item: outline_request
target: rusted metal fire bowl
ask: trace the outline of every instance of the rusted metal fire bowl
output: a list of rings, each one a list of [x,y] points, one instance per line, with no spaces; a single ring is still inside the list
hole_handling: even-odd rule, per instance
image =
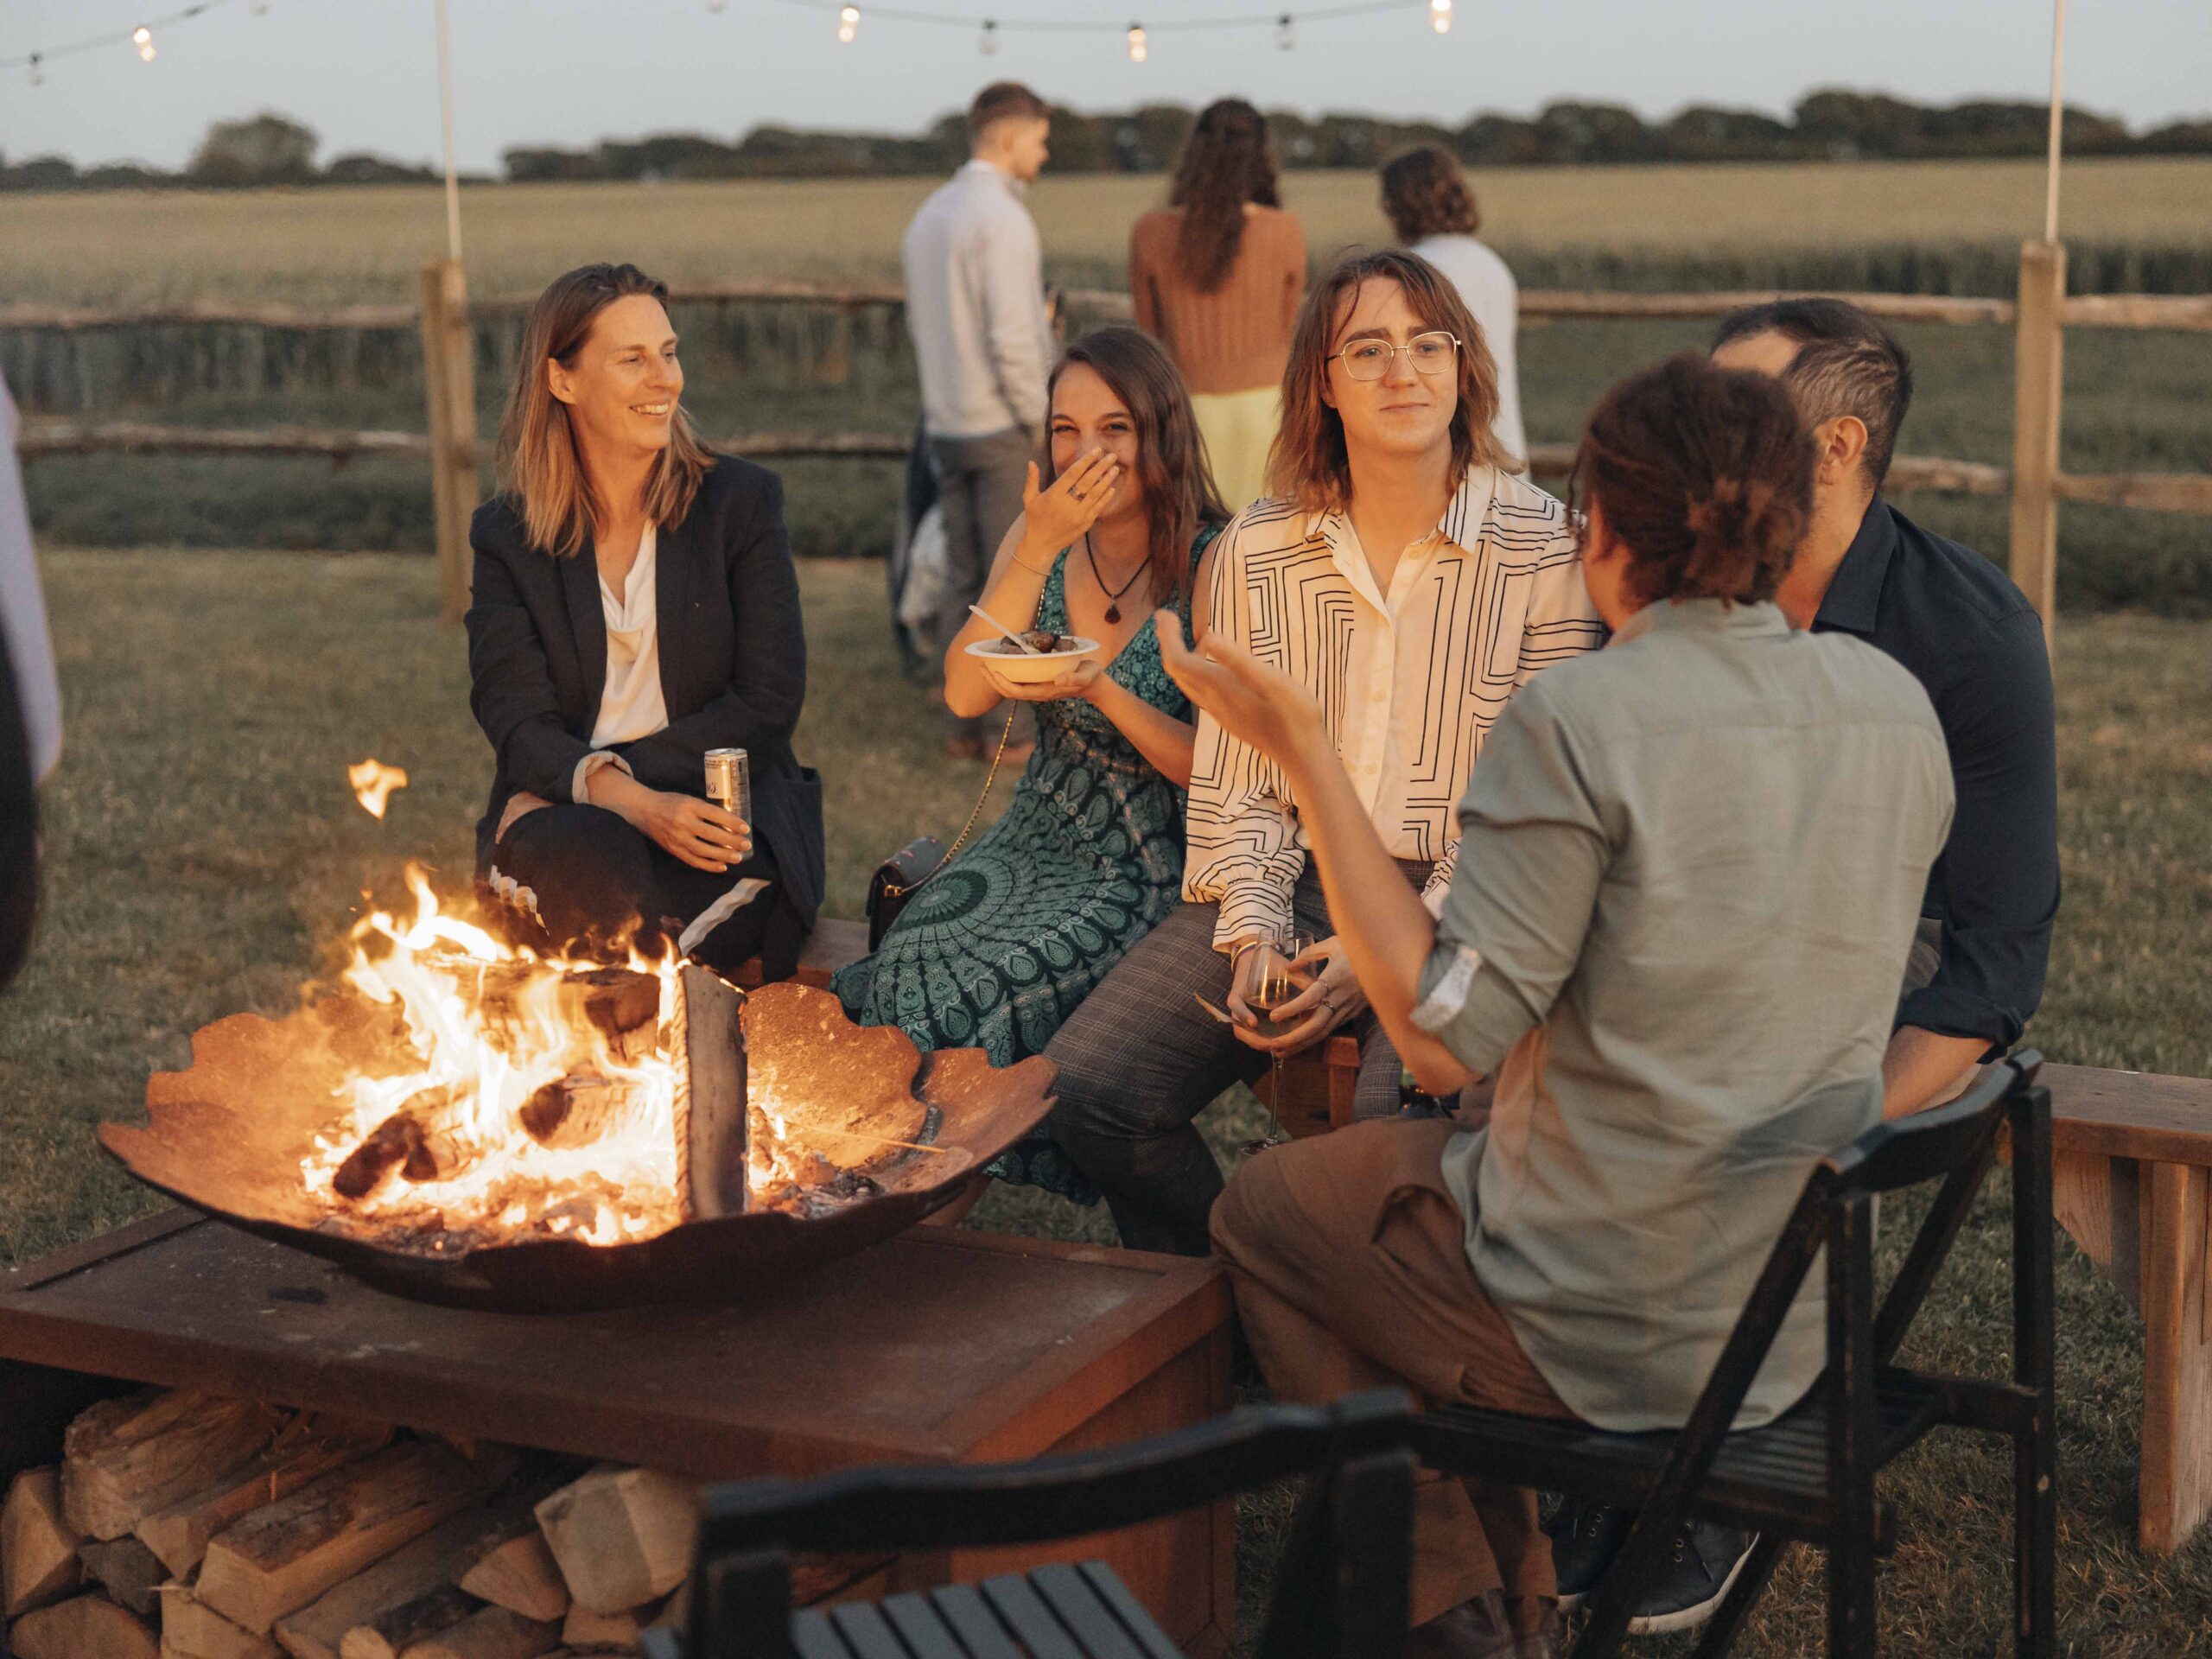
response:
[[[639,1242],[597,1247],[570,1237],[533,1236],[437,1254],[393,1249],[330,1225],[330,1211],[304,1189],[300,1166],[334,1116],[334,1100],[375,1012],[352,998],[331,997],[279,1022],[251,1014],[229,1016],[195,1033],[190,1069],[150,1077],[147,1126],[102,1125],[99,1141],[142,1181],[218,1220],[331,1261],[378,1288],[436,1303],[512,1313],[561,1313],[655,1303],[730,1301],[901,1232],[955,1198],[972,1175],[1040,1122],[1051,1104],[1054,1067],[1040,1058],[996,1069],[978,1049],[950,1050],[918,1056],[901,1033],[853,1027],[831,995],[784,984],[754,993],[747,1014],[749,1048],[780,1032],[831,1033],[830,1041],[788,1041],[753,1058],[801,1077],[817,1071],[826,1089],[906,1088],[937,1113],[933,1154],[916,1154],[868,1172],[882,1190],[818,1217],[763,1210],[690,1222]],[[754,1014],[773,1016],[755,1036]]]

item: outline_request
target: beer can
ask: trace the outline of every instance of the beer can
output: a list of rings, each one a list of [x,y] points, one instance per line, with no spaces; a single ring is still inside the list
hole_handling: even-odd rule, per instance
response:
[[[706,795],[711,799],[749,825],[753,823],[748,753],[744,748],[718,748],[707,751],[704,756]]]

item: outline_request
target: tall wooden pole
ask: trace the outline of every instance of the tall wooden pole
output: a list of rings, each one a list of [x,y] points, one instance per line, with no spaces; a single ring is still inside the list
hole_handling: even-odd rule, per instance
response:
[[[2048,642],[2055,631],[2058,504],[2056,491],[2058,474],[2063,391],[2063,312],[2066,287],[2066,252],[2057,236],[2063,122],[2063,81],[2065,0],[2055,0],[2044,238],[2023,245],[2016,321],[2015,426],[2010,545],[2011,574],[2043,618]]]
[[[448,259],[457,265],[462,259],[460,209],[454,130],[451,67],[447,0],[435,0],[436,40]]]
[[[479,501],[473,350],[464,271],[457,260],[431,260],[423,270],[421,327],[428,404],[441,618],[458,621],[467,605],[470,571],[469,522]]]

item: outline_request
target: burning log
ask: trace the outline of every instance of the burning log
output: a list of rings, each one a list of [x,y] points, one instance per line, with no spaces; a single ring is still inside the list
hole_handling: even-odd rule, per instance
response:
[[[67,1429],[60,1478],[65,1517],[79,1535],[105,1542],[129,1534],[141,1518],[176,1503],[270,1443],[280,1424],[277,1414],[257,1403],[179,1389],[100,1402],[79,1415]]]
[[[200,1563],[210,1539],[256,1509],[287,1497],[326,1472],[381,1448],[391,1438],[389,1427],[306,1416],[294,1420],[266,1451],[230,1469],[207,1487],[168,1509],[140,1519],[135,1533],[176,1579],[186,1579]]]
[[[11,1619],[64,1596],[77,1586],[80,1571],[76,1533],[63,1519],[57,1467],[49,1466],[21,1471],[10,1483],[0,1515],[0,1611]]]
[[[588,1146],[621,1128],[636,1098],[636,1090],[622,1081],[582,1072],[541,1085],[523,1105],[518,1115],[523,1129],[538,1144],[553,1149],[575,1149]]]
[[[9,1628],[9,1641],[16,1659],[160,1659],[158,1643],[147,1624],[121,1606],[98,1595],[85,1595],[28,1613]]]
[[[84,1543],[78,1551],[86,1575],[105,1588],[110,1599],[133,1612],[149,1618],[156,1615],[159,1587],[169,1579],[168,1570],[152,1551],[135,1537],[126,1535],[111,1541]]]
[[[448,1116],[464,1091],[441,1085],[411,1096],[400,1110],[380,1124],[340,1166],[333,1179],[334,1188],[343,1197],[356,1202],[366,1197],[397,1168],[407,1180],[418,1184],[447,1179],[468,1162],[469,1152],[457,1133],[440,1118]]]
[[[162,1659],[282,1659],[282,1650],[275,1640],[247,1631],[204,1605],[184,1584],[170,1582],[161,1589],[161,1635]]]
[[[697,1529],[697,1499],[690,1484],[652,1470],[603,1465],[544,1499],[537,1508],[537,1521],[576,1605],[598,1614],[620,1614],[665,1595],[681,1583],[690,1571]]]
[[[252,1632],[265,1635],[283,1615],[305,1605],[373,1562],[483,1497],[513,1473],[513,1458],[493,1449],[472,1465],[441,1446],[416,1441],[389,1448],[364,1462],[334,1471],[288,1497],[251,1514],[213,1539],[207,1547],[196,1588],[201,1601]]]

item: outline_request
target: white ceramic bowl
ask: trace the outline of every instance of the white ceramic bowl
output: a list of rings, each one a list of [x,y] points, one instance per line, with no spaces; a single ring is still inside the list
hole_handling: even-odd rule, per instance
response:
[[[1008,680],[1020,684],[1046,683],[1058,679],[1073,662],[1096,652],[1097,641],[1073,635],[1074,645],[1068,650],[1033,654],[1022,653],[1001,637],[995,636],[973,642],[966,648],[967,654],[987,661]]]

